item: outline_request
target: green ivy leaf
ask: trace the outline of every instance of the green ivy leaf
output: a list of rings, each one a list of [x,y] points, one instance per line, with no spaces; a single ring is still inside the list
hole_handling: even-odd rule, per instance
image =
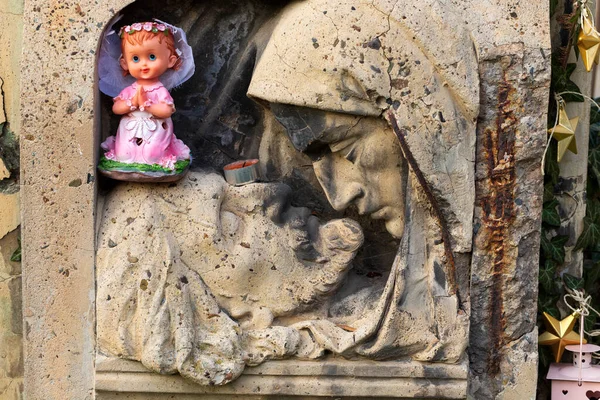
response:
[[[574,276],[567,273],[563,273],[563,279],[566,286],[568,288],[572,290],[577,289],[583,289],[585,282],[583,278],[579,278]]]
[[[558,182],[560,171],[557,159],[557,147],[555,143],[552,143],[549,147],[546,156],[545,160],[544,169],[545,176],[549,178],[552,185],[556,185]]]
[[[550,202],[544,203],[542,213],[542,221],[547,224],[551,226],[559,227],[561,224],[561,220],[557,208],[560,205],[556,199],[552,199]]]
[[[550,347],[546,346],[539,346],[539,350],[538,353],[540,365],[546,370],[549,368],[550,364],[554,362],[554,358],[551,352]]]
[[[600,201],[597,199],[592,199],[588,198],[588,200],[586,204],[586,216],[590,218],[590,220],[591,220],[596,223],[600,223]]]
[[[585,289],[587,293],[594,293],[594,288],[600,281],[600,262],[594,263],[590,265],[586,265],[589,263],[584,262],[583,277],[586,283],[585,285]]]
[[[600,122],[600,110],[593,104],[591,104],[590,107],[591,108],[590,113],[590,128],[591,130],[592,126]],[[597,99],[593,99],[597,102],[597,104],[600,99],[600,98],[595,98]]]
[[[581,15],[577,12],[570,17],[569,22],[571,23],[575,23],[579,21],[580,16]]]
[[[585,330],[590,331],[595,329],[595,325],[597,321],[597,316],[595,313],[591,312],[590,315],[586,316],[585,319],[585,324],[584,326]]]
[[[554,189],[554,185],[550,182],[544,185],[543,202],[545,203],[551,201],[555,199]]]
[[[581,7],[577,7],[575,12],[570,19],[572,25],[574,29],[571,34],[571,44],[575,53],[576,59],[577,61],[579,58],[579,49],[577,45],[578,40],[579,32],[581,28],[578,22],[581,17]]]
[[[556,286],[555,282],[556,268],[556,264],[550,260],[546,260],[545,267],[539,270],[539,282],[541,286],[545,292],[553,292]]]
[[[555,318],[559,320],[561,319],[560,316],[560,312],[557,306],[553,305],[555,306],[548,306],[541,309],[541,311],[545,312],[551,315]]]
[[[583,220],[584,224],[583,230],[581,234],[577,240],[574,250],[578,250],[583,249],[590,247],[590,248],[596,245],[600,239],[600,223],[596,222],[586,215]]]
[[[557,58],[554,58],[552,64],[551,80],[555,93],[559,93],[568,91],[569,92],[581,93],[579,88],[571,79],[571,74],[576,70],[576,63],[569,63],[565,69]],[[581,102],[584,100],[582,96],[575,94],[563,94],[562,97],[566,102]]]
[[[600,146],[590,149],[588,155],[588,164],[589,168],[588,175],[590,170],[598,182],[600,182]]]
[[[553,16],[555,14],[558,4],[558,0],[550,0],[550,16]]]
[[[560,313],[556,305],[560,298],[560,295],[549,295],[543,292],[540,292],[540,296],[538,302],[539,315],[541,315],[541,312],[546,312],[555,317],[556,318],[560,318]]]
[[[565,235],[558,235],[549,240],[545,235],[541,235],[541,246],[544,256],[548,259],[554,260],[559,265],[564,263],[565,251],[564,245],[568,241],[569,237]]]
[[[562,64],[559,59],[555,57],[552,61],[552,85],[555,93],[569,92],[582,93],[578,86],[571,80],[571,76],[578,64],[574,63],[567,64],[567,68],[563,68]],[[583,102],[583,97],[571,93],[567,93],[560,96],[567,102]]]
[[[21,262],[21,251],[22,253],[21,246],[21,242],[19,237],[18,242],[18,246],[17,248],[13,253],[10,258],[10,261],[15,262]]]

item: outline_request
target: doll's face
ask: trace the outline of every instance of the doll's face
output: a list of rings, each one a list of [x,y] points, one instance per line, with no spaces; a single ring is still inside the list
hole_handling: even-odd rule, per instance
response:
[[[177,58],[169,49],[164,38],[161,43],[158,34],[144,41],[140,44],[136,43],[125,42],[123,57],[121,58],[120,63],[122,68],[127,71],[135,78],[139,80],[150,80],[159,78],[162,74],[175,65]]]

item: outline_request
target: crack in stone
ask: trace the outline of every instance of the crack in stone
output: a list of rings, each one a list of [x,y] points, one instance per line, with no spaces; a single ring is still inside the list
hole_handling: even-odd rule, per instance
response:
[[[385,47],[382,43],[381,48],[384,58],[387,60],[388,64],[386,69],[386,73],[388,77],[389,81],[388,86],[388,98],[391,98],[392,94],[392,77],[390,72],[393,67],[392,62],[393,57],[389,57],[386,51]],[[390,17],[391,19],[391,14],[397,5],[400,0],[397,0],[389,14],[387,14],[381,10],[374,4],[376,0],[372,0],[371,5],[373,8],[382,14],[387,17],[387,29],[383,32],[376,35],[377,38],[379,39],[386,34],[391,31],[391,24]],[[390,107],[388,106],[386,109]]]
[[[8,384],[2,392],[0,392],[0,396],[5,395],[3,394],[8,393],[8,391],[14,381],[14,379],[11,379]]]
[[[6,106],[4,100],[5,96],[4,95],[3,87],[4,83],[4,81],[0,76],[0,98],[3,100],[0,102],[2,106],[0,110],[0,115],[4,121],[4,122],[0,123],[0,137],[4,135],[5,126],[8,122],[6,115]]]
[[[0,279],[0,284],[6,282],[22,277],[22,274],[17,274],[19,275],[11,275],[3,279]]]
[[[324,12],[322,12],[325,17],[329,19],[335,28],[336,30],[336,39],[340,40],[339,39],[339,29],[337,25],[334,21],[330,16],[326,14],[327,10]],[[311,4],[308,5],[317,13],[319,12],[318,10],[314,8]]]
[[[7,15],[19,17],[23,17],[23,13],[15,13],[7,11],[0,11],[0,15]]]
[[[503,348],[508,348],[514,345],[514,344],[523,340],[525,336],[534,334],[535,329],[534,329],[531,331],[525,332],[514,339],[506,342],[505,343],[502,347]]]
[[[305,77],[305,78],[310,79],[306,74],[297,70],[298,69],[294,67],[288,63],[286,61],[280,54],[278,46],[275,43],[274,45],[276,52],[276,54],[281,61],[288,67],[294,71],[298,72]]]

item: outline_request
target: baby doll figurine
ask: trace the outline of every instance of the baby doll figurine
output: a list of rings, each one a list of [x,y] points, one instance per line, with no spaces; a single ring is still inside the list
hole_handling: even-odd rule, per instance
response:
[[[161,22],[145,22],[124,26],[119,33],[121,53],[118,62],[124,78],[130,76],[133,82],[124,87],[114,99],[112,110],[116,115],[122,115],[116,135],[109,137],[100,145],[105,152],[99,166],[101,172],[115,179],[141,181],[171,181],[181,178],[185,173],[190,162],[190,150],[183,142],[175,137],[171,117],[175,110],[175,106],[167,88],[161,81],[167,73],[173,71],[168,77],[168,83],[174,86],[181,83],[182,75],[177,73],[185,62],[189,62],[191,58],[183,59],[184,53],[176,47],[175,34],[179,32],[180,39],[178,44],[185,47],[191,57],[191,51],[185,40],[185,35],[177,28]],[[100,64],[99,69],[101,90],[109,95],[105,89],[111,85],[109,92],[113,93],[118,86],[129,82],[116,78],[111,79],[110,72]],[[193,72],[193,59],[191,74],[188,66],[183,77],[186,81]],[[110,54],[110,49],[101,54],[101,63],[103,54]],[[103,44],[109,47],[110,40]]]

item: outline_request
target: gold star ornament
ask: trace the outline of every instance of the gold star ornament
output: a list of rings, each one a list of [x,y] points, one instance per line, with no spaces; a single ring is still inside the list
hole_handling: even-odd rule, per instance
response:
[[[578,37],[577,45],[583,62],[587,72],[590,72],[595,62],[600,54],[600,36],[598,32],[592,24],[589,18],[586,15],[583,19],[581,28]]]
[[[539,344],[551,346],[556,362],[560,362],[566,346],[580,343],[580,335],[572,331],[579,313],[574,313],[560,321],[556,319],[546,312],[543,311],[544,321],[547,331],[539,335]],[[584,338],[582,343],[588,343]]]
[[[557,159],[559,163],[568,149],[575,154],[577,154],[577,149],[575,136],[575,132],[578,122],[578,116],[570,120],[564,108],[564,104],[560,102],[558,111],[559,115],[557,124],[547,132],[551,133],[553,138],[557,140],[558,144],[558,150]]]

